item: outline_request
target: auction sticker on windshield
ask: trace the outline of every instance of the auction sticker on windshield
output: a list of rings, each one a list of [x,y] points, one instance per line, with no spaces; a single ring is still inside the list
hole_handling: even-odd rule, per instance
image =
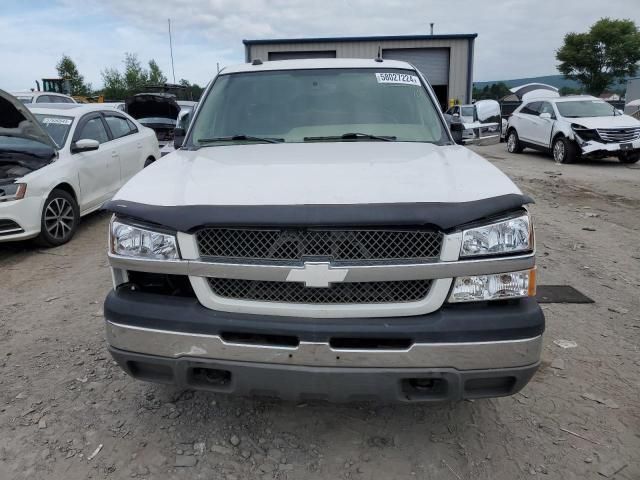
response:
[[[42,123],[45,124],[52,124],[69,125],[72,123],[72,119],[66,118],[56,118],[46,117],[42,119]]]
[[[420,82],[417,76],[412,75],[408,74],[392,73],[388,72],[389,73],[376,73],[376,78],[378,83],[384,83],[399,84],[420,86]]]

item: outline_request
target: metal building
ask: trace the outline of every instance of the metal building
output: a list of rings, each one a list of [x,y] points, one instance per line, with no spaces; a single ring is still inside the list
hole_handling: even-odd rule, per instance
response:
[[[263,61],[308,58],[375,58],[380,50],[383,58],[408,61],[420,70],[430,82],[443,107],[451,101],[456,100],[460,103],[470,103],[472,94],[474,41],[478,34],[454,34],[446,35],[385,36],[285,39],[244,40],[246,61],[250,62],[257,58]]]

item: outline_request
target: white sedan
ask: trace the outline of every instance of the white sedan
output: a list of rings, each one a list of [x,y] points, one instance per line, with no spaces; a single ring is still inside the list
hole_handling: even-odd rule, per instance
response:
[[[39,243],[48,246],[60,245],[70,240],[76,231],[80,217],[99,209],[127,181],[146,166],[160,157],[159,146],[154,131],[145,127],[123,112],[98,104],[65,104],[24,106],[18,99],[0,90],[0,242],[36,238]]]

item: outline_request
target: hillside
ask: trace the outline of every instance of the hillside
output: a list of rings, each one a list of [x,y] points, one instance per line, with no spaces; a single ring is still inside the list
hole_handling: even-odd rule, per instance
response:
[[[508,87],[512,87],[522,85],[529,83],[544,83],[555,87],[559,89],[563,87],[579,88],[580,84],[577,82],[569,79],[565,79],[562,75],[546,75],[548,76],[531,77],[505,80],[499,80],[479,82],[474,82],[474,87],[479,89],[484,87],[486,85],[491,85],[497,83],[504,82]],[[620,84],[612,88],[616,90],[620,89],[624,90],[626,87],[626,80]]]

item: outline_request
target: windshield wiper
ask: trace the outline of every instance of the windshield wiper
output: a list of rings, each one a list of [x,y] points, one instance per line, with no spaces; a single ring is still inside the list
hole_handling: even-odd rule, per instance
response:
[[[312,141],[335,140],[349,140],[366,139],[370,139],[384,141],[395,141],[397,137],[395,136],[381,136],[364,133],[354,132],[350,132],[341,135],[335,136],[326,136],[304,137],[304,141]]]
[[[200,144],[213,143],[217,142],[236,141],[242,140],[245,141],[255,141],[269,143],[281,143],[285,140],[281,138],[259,137],[242,134],[232,136],[200,139],[197,142]]]

